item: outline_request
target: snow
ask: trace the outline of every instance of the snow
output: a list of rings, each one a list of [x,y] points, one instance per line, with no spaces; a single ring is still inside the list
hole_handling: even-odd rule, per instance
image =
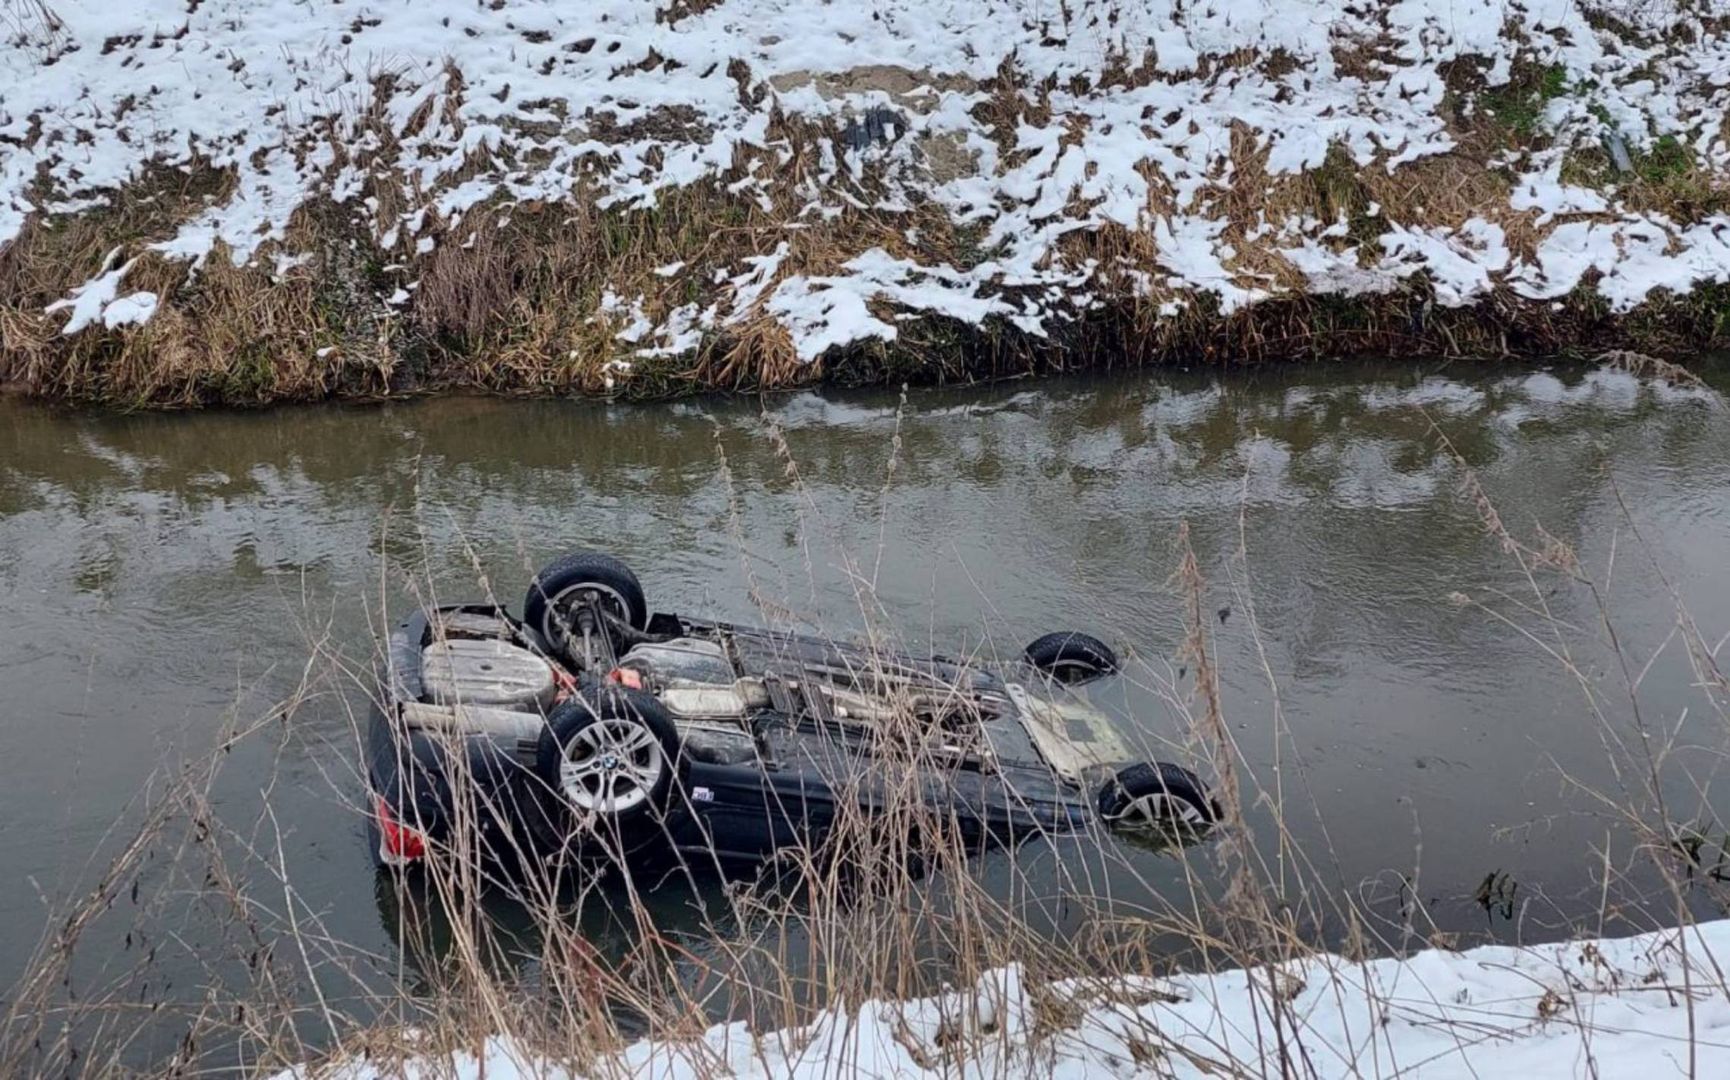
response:
[[[741,1024],[719,1025],[692,1042],[644,1040],[579,1074],[503,1036],[487,1039],[479,1051],[418,1058],[401,1067],[353,1059],[284,1071],[276,1080],[372,1080],[383,1077],[558,1078],[588,1075],[679,1080],[711,1077],[828,1078],[840,1076],[1213,1077],[1224,1075],[1288,1075],[1292,1058],[1303,1060],[1302,1074],[1319,1080],[1359,1078],[1730,1076],[1730,989],[1721,973],[1730,948],[1730,920],[1616,940],[1584,940],[1525,948],[1497,946],[1355,963],[1324,954],[1267,968],[1157,978],[1107,977],[1030,986],[1016,965],[990,972],[966,990],[908,1002],[870,1002],[856,1009],[831,1009],[802,1029],[754,1035]]]
[[[116,299],[106,305],[102,312],[102,322],[110,328],[147,322],[154,314],[159,302],[158,294],[147,291],[140,291]]]
[[[1319,294],[1335,294],[1348,297],[1391,292],[1399,282],[1397,275],[1379,268],[1366,268],[1361,265],[1356,248],[1334,252],[1324,245],[1306,237],[1296,247],[1281,248],[1281,253],[1287,261],[1303,273],[1311,290]]]
[[[1435,284],[1437,302],[1455,308],[1469,303],[1488,293],[1492,286],[1491,274],[1506,269],[1510,258],[1502,227],[1475,218],[1459,230],[1409,230],[1397,225],[1381,237],[1381,243],[1388,253],[1382,267],[1399,276],[1406,276],[1421,269],[1431,272]]]
[[[102,272],[96,277],[76,288],[68,298],[50,304],[46,310],[50,313],[66,310],[71,313],[62,331],[64,335],[75,334],[90,324],[99,321],[110,327],[144,322],[153,314],[157,304],[157,296],[150,292],[140,292],[117,298],[116,294],[123,280],[134,264],[131,260],[115,268],[111,268],[123,249],[113,248],[105,258]]]
[[[1489,85],[1508,82],[1517,63],[1560,66],[1564,89],[1540,118],[1551,147],[1509,159],[1507,201],[1462,220],[1393,220],[1378,245],[1348,246],[1326,222],[1272,222],[1275,246],[1310,292],[1376,293],[1421,276],[1443,306],[1475,303],[1498,286],[1543,301],[1592,282],[1617,312],[1730,275],[1730,218],[1672,222],[1561,179],[1564,155],[1617,134],[1638,151],[1668,135],[1715,173],[1730,169],[1730,30],[1678,0],[1633,5],[1621,0],[1229,0],[1202,6],[1179,0],[948,0],[937,9],[924,0],[721,0],[675,18],[665,0],[512,0],[369,0],[342,4],[292,0],[59,0],[11,7],[0,51],[0,247],[12,242],[32,216],[86,212],[152,167],[232,169],[232,189],[115,265],[92,266],[89,282],[55,305],[67,332],[144,322],[167,299],[115,293],[143,247],[197,270],[221,246],[236,264],[295,260],[288,223],[312,199],[344,205],[376,243],[407,260],[462,246],[517,203],[592,199],[604,207],[651,207],[672,187],[719,183],[773,211],[768,189],[785,183],[805,200],[744,265],[665,264],[666,297],[648,297],[623,329],[662,350],[696,343],[678,277],[723,283],[712,325],[774,318],[805,360],[863,340],[895,338],[890,312],[1010,320],[1037,333],[1119,282],[1177,312],[1185,294],[1211,293],[1226,313],[1281,294],[1273,276],[1248,270],[1226,210],[1246,138],[1274,178],[1320,167],[1334,148],[1362,167],[1389,171],[1454,150],[1443,64],[1475,62]],[[980,265],[951,268],[864,249],[787,274],[789,239],[852,208],[888,223],[933,209],[985,229]],[[793,175],[791,146],[773,134],[776,114],[811,121],[837,134],[869,108],[893,110],[884,142],[857,147],[831,137]],[[1032,86],[1050,86],[1042,112],[1024,111],[1007,153],[975,111],[1006,61]],[[1071,266],[1059,245],[1066,235],[1109,225],[1148,237],[1158,265]],[[1533,245],[1512,250],[1504,234],[1522,215],[1536,232]],[[1289,58],[1279,74],[1221,57]],[[368,186],[395,185],[397,199],[359,199]],[[940,148],[963,165],[938,171]],[[1618,38],[1601,14],[1637,33]]]

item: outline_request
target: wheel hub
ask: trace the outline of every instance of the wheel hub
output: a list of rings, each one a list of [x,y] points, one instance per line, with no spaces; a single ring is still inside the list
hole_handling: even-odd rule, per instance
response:
[[[577,610],[588,603],[607,608],[616,617],[629,621],[630,609],[623,596],[612,588],[595,583],[578,583],[563,590],[550,598],[541,629],[544,637],[550,642],[572,640]]]
[[[574,733],[565,749],[565,757],[560,766],[561,787],[567,800],[580,810],[611,815],[635,809],[652,799],[670,764],[652,730],[630,719],[616,717],[600,720]]]
[[[1181,797],[1167,793],[1151,793],[1132,800],[1120,817],[1129,824],[1156,828],[1170,826],[1195,827],[1205,823],[1200,809]]]

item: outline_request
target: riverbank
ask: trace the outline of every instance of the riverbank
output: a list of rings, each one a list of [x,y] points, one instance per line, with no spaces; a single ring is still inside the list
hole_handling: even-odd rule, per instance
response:
[[[1093,0],[1052,9],[1022,0],[958,0],[938,14],[912,1],[851,8],[768,0],[611,0],[575,19],[554,3],[356,7],[261,0],[111,4],[61,0],[15,8],[1,51],[0,380],[46,397],[161,406],[390,395],[459,387],[507,393],[593,393],[642,397],[815,382],[933,381],[1112,364],[1250,361],[1362,353],[1498,356],[1628,347],[1666,354],[1720,343],[1730,311],[1730,24],[1701,3],[1480,4],[1441,0],[1241,2],[1205,10]]]
[[[1015,966],[990,972],[971,989],[908,1002],[869,1002],[855,1009],[832,1009],[801,1029],[753,1034],[742,1024],[723,1025],[689,1041],[645,1041],[600,1062],[560,1062],[506,1037],[489,1038],[482,1047],[379,1060],[347,1059],[280,1072],[274,1080],[376,1080],[399,1076],[516,1078],[625,1077],[945,1077],[1156,1076],[1173,1078],[1306,1075],[1318,1080],[1394,1076],[1542,1076],[1721,1075],[1730,1069],[1730,991],[1721,966],[1730,956],[1730,920],[1616,940],[1592,939],[1532,948],[1488,946],[1461,952],[1436,951],[1359,963],[1323,954],[1265,968],[1164,978],[1112,977],[1029,986]]]

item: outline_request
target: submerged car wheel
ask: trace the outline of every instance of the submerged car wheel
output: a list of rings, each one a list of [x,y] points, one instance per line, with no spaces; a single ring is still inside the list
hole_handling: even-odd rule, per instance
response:
[[[584,602],[598,603],[634,629],[641,630],[647,625],[648,609],[644,592],[638,578],[623,561],[608,555],[591,552],[578,552],[563,557],[542,568],[530,585],[524,603],[524,621],[538,632],[549,645],[563,647],[573,612]]]
[[[1114,673],[1119,667],[1118,658],[1110,648],[1098,639],[1078,631],[1061,631],[1047,634],[1030,643],[1025,650],[1025,658],[1031,665],[1059,682],[1072,685]]]
[[[552,824],[561,843],[631,851],[661,832],[673,800],[681,764],[677,734],[670,716],[651,695],[610,686],[588,696],[567,702],[552,713],[537,748],[537,773],[551,790],[563,811]]]
[[[1156,762],[1133,765],[1120,771],[1103,785],[1098,798],[1098,811],[1108,824],[1119,828],[1167,831],[1174,829],[1204,830],[1222,817],[1221,808],[1195,773],[1175,764]]]

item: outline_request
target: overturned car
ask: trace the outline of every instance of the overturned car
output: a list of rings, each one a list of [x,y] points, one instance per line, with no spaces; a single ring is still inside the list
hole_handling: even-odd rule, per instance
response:
[[[847,814],[886,818],[916,805],[971,844],[1105,826],[1193,835],[1215,822],[1221,810],[1193,772],[1175,764],[1133,762],[1112,723],[1072,689],[1116,670],[1117,659],[1105,644],[1080,633],[1047,634],[1008,664],[906,656],[892,650],[650,611],[640,582],[625,564],[608,555],[581,552],[557,560],[534,577],[519,619],[493,605],[451,605],[416,611],[390,633],[366,749],[376,858],[388,866],[412,865],[437,850],[474,846],[501,864],[538,865],[566,855],[631,863],[682,854],[725,862],[763,859],[793,844],[817,844]]]

